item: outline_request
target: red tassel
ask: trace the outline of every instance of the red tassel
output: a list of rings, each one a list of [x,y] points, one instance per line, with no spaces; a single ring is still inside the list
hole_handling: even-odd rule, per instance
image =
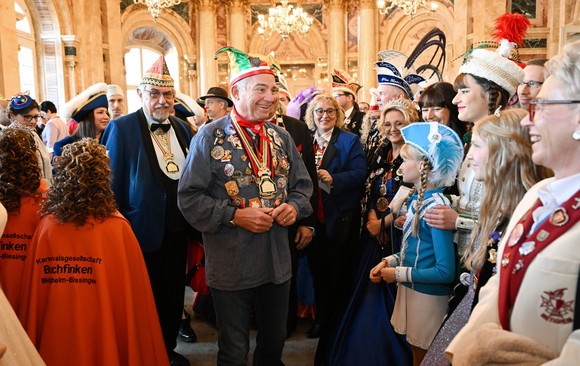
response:
[[[511,42],[518,44],[521,47],[528,28],[531,24],[529,20],[523,15],[516,13],[512,14],[507,12],[495,20],[494,30],[492,33],[493,38],[498,42],[502,39],[506,39]]]

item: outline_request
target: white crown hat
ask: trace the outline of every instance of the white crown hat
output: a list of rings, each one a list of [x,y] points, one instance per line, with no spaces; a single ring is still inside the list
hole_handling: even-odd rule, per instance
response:
[[[520,83],[524,77],[524,72],[521,67],[514,62],[504,57],[497,53],[483,49],[474,49],[466,58],[464,63],[459,70],[459,74],[469,74],[489,80],[495,83],[508,92],[510,96],[515,94]]]

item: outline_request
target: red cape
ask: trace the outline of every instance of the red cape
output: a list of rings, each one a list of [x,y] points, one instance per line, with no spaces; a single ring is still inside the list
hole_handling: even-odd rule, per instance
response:
[[[41,221],[31,243],[25,270],[26,285],[22,292],[20,313],[24,328],[48,365],[105,365],[109,366],[144,365],[165,365],[169,364],[147,271],[139,245],[127,221],[120,215],[107,218],[103,223],[91,219],[82,227],[76,229],[72,223],[58,224],[53,215],[46,216]]]
[[[25,262],[33,235],[39,223],[41,218],[39,213],[44,197],[25,196],[20,199],[21,206],[19,210],[8,213],[8,220],[3,234],[0,240],[0,284],[7,298],[14,309],[18,309],[19,305],[20,290],[23,284],[23,278],[22,273],[24,269]],[[38,191],[44,195],[48,189],[48,185],[42,180]]]

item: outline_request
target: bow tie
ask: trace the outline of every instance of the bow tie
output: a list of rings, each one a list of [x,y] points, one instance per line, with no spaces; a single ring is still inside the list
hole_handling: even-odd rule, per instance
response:
[[[158,129],[161,129],[164,133],[168,132],[171,127],[171,124],[152,123],[150,127],[150,129],[153,133],[154,132]]]

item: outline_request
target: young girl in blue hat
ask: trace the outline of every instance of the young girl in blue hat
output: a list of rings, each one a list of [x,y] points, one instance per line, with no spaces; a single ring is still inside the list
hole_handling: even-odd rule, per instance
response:
[[[441,205],[451,205],[450,201],[443,195],[443,188],[453,184],[458,173],[463,157],[463,143],[457,134],[447,126],[435,122],[431,123],[414,123],[402,129],[405,144],[401,150],[403,161],[401,168],[404,182],[414,183],[415,188],[406,201],[407,213],[403,228],[403,242],[400,252],[385,258],[370,271],[370,278],[374,283],[383,280],[389,283],[396,282],[400,284],[391,321],[396,333],[405,334],[412,347],[414,365],[419,365],[443,321],[447,308],[447,303],[455,273],[455,260],[452,231],[436,229],[427,225],[423,218],[426,209]],[[400,211],[402,201],[394,208],[394,212]]]

